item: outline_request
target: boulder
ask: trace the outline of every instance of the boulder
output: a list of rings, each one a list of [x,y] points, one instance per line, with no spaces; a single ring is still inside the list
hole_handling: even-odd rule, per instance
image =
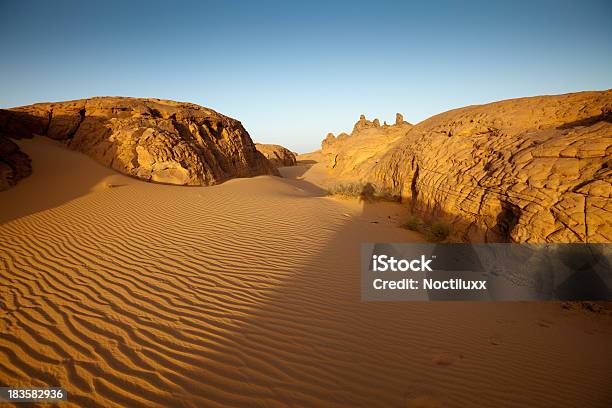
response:
[[[0,136],[0,191],[5,190],[15,185],[20,180],[30,175],[32,171],[30,158],[25,153],[21,152],[18,145],[6,137]]]
[[[290,166],[295,166],[297,163],[296,158],[296,154],[287,149],[282,146],[274,144],[264,144],[256,143],[256,147],[258,151],[262,153],[273,165],[277,167]]]
[[[89,99],[55,103],[43,103],[0,111],[0,135],[16,138],[28,138],[36,134],[62,141],[70,148],[85,153],[101,163],[125,174],[147,181],[183,185],[212,185],[234,177],[247,177],[264,174],[278,175],[277,169],[256,149],[249,135],[240,122],[209,109],[193,104],[166,100],[117,97],[98,97]]]

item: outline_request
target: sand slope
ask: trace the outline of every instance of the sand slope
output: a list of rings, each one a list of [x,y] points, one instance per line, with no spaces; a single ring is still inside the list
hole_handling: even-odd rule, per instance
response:
[[[41,203],[34,213],[0,224],[0,383],[14,385],[59,385],[67,388],[72,406],[279,406],[383,406],[540,406],[545,407],[608,406],[612,398],[612,330],[610,317],[560,309],[559,304],[397,303],[365,303],[360,301],[358,255],[360,242],[421,240],[420,236],[395,226],[403,215],[395,204],[372,205],[324,197],[319,189],[306,181],[263,176],[252,179],[236,179],[215,187],[184,187],[149,184],[127,178],[109,183],[110,174],[76,173],[67,157],[76,153],[55,149],[56,179],[35,168],[30,185],[61,189],[80,177],[79,191],[61,195],[65,201]],[[36,196],[23,185],[0,194],[0,203],[29,207],[28,198]],[[39,139],[20,145],[34,159]],[[84,156],[71,156],[84,168],[93,162]]]
[[[33,175],[22,180],[8,192],[3,192],[0,199],[0,223],[60,205],[70,200],[107,187],[116,185],[120,186],[137,182],[135,180],[121,174],[92,160],[85,160],[82,153],[68,150],[60,143],[38,135],[32,139],[25,139],[16,141],[20,148],[28,154],[32,160]]]

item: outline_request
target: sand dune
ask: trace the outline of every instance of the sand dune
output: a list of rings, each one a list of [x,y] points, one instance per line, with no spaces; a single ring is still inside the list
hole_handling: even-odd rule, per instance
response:
[[[214,187],[185,187],[150,184],[115,174],[84,156],[37,139],[19,143],[35,164],[33,175],[11,190],[0,193],[4,223],[0,227],[0,384],[66,386],[71,406],[240,406],[345,406],[349,407],[442,406],[539,406],[543,407],[608,406],[612,400],[612,327],[609,316],[562,309],[558,303],[368,303],[360,302],[359,243],[378,241],[420,241],[421,236],[397,227],[405,213],[395,204],[367,204],[327,197],[308,180],[308,168],[298,167],[284,173],[303,180],[263,176],[250,179],[236,179]],[[53,166],[55,173],[44,172],[45,164]],[[49,162],[38,160],[46,150]],[[21,207],[9,214],[7,208]]]
[[[83,154],[66,149],[60,143],[42,136],[38,136],[32,139],[25,139],[16,141],[23,151],[27,151],[32,160],[32,164],[34,175],[21,180],[16,186],[12,187],[10,193],[2,193],[0,201],[0,223],[60,205],[68,201],[106,187],[134,183],[135,180],[120,174],[111,169],[92,160],[84,160]]]

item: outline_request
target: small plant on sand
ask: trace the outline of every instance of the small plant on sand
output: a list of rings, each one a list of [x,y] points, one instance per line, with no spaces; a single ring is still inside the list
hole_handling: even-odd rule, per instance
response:
[[[334,195],[357,198],[361,201],[371,202],[376,201],[399,201],[398,196],[393,194],[392,190],[386,189],[382,189],[378,191],[372,183],[364,183],[357,182],[353,183],[341,183],[333,185],[327,189],[327,195]]]
[[[370,201],[374,200],[375,196],[375,190],[372,184],[368,183],[360,183],[356,182],[354,183],[340,183],[329,187],[327,191],[328,195],[336,195],[348,197],[353,197],[358,198],[365,201]]]
[[[380,188],[379,188],[376,194],[376,198],[383,201],[397,202],[401,202],[401,198],[393,189],[389,188],[384,187]]]
[[[373,201],[376,197],[376,192],[374,187],[371,183],[367,183],[363,185],[362,186],[361,191],[359,195],[360,200],[369,202]]]
[[[404,224],[402,224],[402,227],[409,230],[414,231],[419,231],[421,226],[423,223],[421,219],[415,215],[410,215]]]
[[[327,189],[328,195],[336,195],[348,197],[359,197],[362,191],[363,187],[362,183],[340,183],[332,186]]]
[[[433,242],[440,242],[444,240],[449,237],[452,231],[451,227],[447,224],[442,222],[435,222],[428,227],[426,233],[426,240]]]

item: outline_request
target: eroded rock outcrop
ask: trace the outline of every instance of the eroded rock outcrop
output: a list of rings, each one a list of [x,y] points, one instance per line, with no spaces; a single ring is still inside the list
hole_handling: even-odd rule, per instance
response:
[[[359,175],[360,180],[372,183],[376,188],[389,190],[426,217],[445,217],[462,239],[475,241],[558,242],[612,242],[612,90],[601,92],[586,92],[564,95],[514,99],[480,106],[472,106],[443,113],[421,122],[394,143]]]
[[[264,144],[256,143],[256,147],[258,151],[262,153],[273,165],[277,167],[290,166],[295,166],[297,162],[296,159],[296,154],[282,146],[274,144]]]
[[[16,184],[20,180],[30,175],[32,170],[30,160],[28,156],[20,150],[18,145],[9,139],[4,137],[0,136],[0,191],[5,190]]]
[[[407,122],[405,122],[402,114],[400,113],[396,113],[396,116],[395,125],[398,125],[407,124]]]
[[[401,138],[412,128],[412,124],[402,121],[395,125],[380,126],[379,120],[370,121],[366,119],[365,115],[361,115],[359,120],[355,125],[351,134],[341,133],[336,137],[330,132],[323,141],[321,152],[326,159],[328,169],[337,181],[349,181],[364,178],[381,156],[387,152],[389,145]]]
[[[379,119],[375,118],[373,121],[367,120],[364,114],[361,114],[360,117],[359,121],[355,123],[353,130],[351,134],[354,134],[370,128],[379,128],[380,124]]]
[[[0,111],[0,135],[15,138],[29,138],[36,134],[62,141],[70,148],[87,154],[99,162],[125,174],[149,181],[183,185],[211,185],[233,177],[246,177],[264,174],[279,174],[273,165],[257,150],[249,135],[239,121],[198,105],[165,100],[116,97],[97,97],[89,99],[55,103],[43,103]]]

